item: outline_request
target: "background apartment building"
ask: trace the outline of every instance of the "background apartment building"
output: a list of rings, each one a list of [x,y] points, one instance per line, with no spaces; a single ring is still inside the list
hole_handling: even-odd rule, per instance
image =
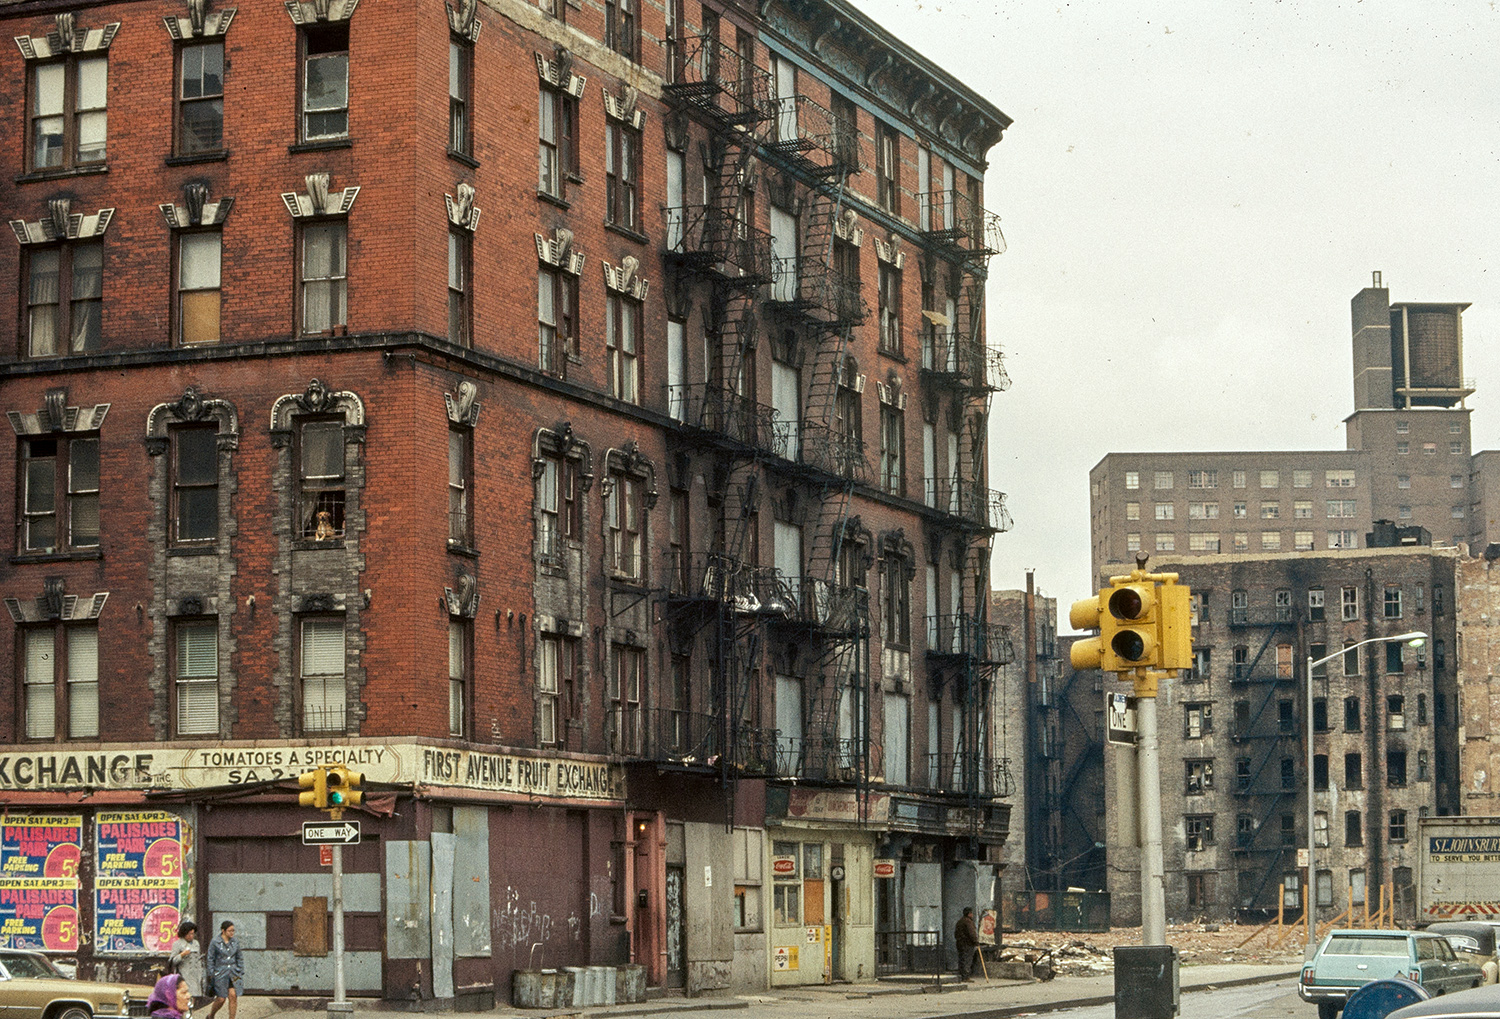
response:
[[[1167,915],[1177,920],[1273,916],[1284,893],[1289,911],[1299,911],[1305,874],[1297,867],[1297,849],[1307,845],[1307,739],[1313,739],[1314,837],[1319,850],[1314,886],[1318,915],[1325,920],[1351,905],[1378,909],[1381,885],[1393,889],[1398,918],[1412,918],[1416,818],[1458,812],[1460,806],[1455,588],[1459,550],[1415,546],[1291,553],[1152,558],[1151,569],[1176,573],[1192,590],[1194,669],[1161,683],[1159,703]],[[1138,851],[1129,811],[1109,811],[1110,889],[1114,923],[1139,922]],[[1118,789],[1119,769],[1134,767],[1134,756],[1113,746],[1105,751],[1106,789]],[[1373,637],[1378,640],[1312,669],[1312,719],[1308,719],[1306,663]],[[1415,630],[1431,635],[1422,648],[1377,639]],[[1106,565],[1102,577],[1127,567]]]
[[[486,1008],[523,968],[639,963],[653,985],[693,992],[874,976],[882,931],[951,928],[959,908],[989,897],[1010,814],[991,740],[993,676],[1011,650],[986,608],[992,538],[1009,523],[986,469],[988,400],[1007,383],[982,322],[989,262],[1004,244],[984,197],[985,158],[1010,119],[841,0],[760,4],[427,0],[401,5],[332,0],[227,6],[196,0],[65,4],[4,5],[16,49],[5,69],[3,202],[17,243],[0,256],[17,304],[0,333],[0,391],[14,434],[15,552],[0,568],[9,617],[0,800],[15,823],[54,818],[13,855],[67,846],[84,860],[64,924],[8,926],[10,944],[76,955],[86,972],[143,972],[175,917],[237,921],[253,991],[327,990],[331,962],[305,939],[327,878],[296,840],[295,774],[316,762],[360,767],[374,792],[346,876],[350,991]],[[186,869],[154,876],[152,923],[105,894],[121,826],[174,832]]]
[[[1379,275],[1352,299],[1354,410],[1346,419],[1346,451],[1199,453],[1109,453],[1090,472],[1092,554],[1095,573],[1106,562],[1132,562],[1137,553],[1182,555],[1300,551],[1356,547],[1377,519],[1428,530],[1436,544],[1487,543],[1495,535],[1489,518],[1500,504],[1486,496],[1495,472],[1484,473],[1487,454],[1471,455],[1468,398],[1475,388],[1462,374],[1462,313],[1468,304],[1392,303]]]

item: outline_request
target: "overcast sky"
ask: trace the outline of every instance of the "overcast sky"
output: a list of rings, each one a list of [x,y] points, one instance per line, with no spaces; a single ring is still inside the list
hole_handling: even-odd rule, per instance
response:
[[[1500,268],[1500,192],[1500,13],[1495,2],[1400,0],[1333,2],[996,3],[991,0],[856,0],[872,17],[985,96],[1015,121],[990,154],[986,205],[1000,215],[1010,250],[990,261],[988,336],[1003,347],[1014,386],[991,404],[991,485],[1007,492],[1015,528],[996,538],[992,584],[1020,588],[1031,568],[1040,591],[1058,598],[1063,631],[1069,603],[1090,593],[1087,471],[1108,451],[1345,448],[1342,420],[1352,410],[1350,300],[1379,269],[1394,301],[1473,302],[1464,318],[1465,374],[1475,378],[1473,448],[1500,448]]]

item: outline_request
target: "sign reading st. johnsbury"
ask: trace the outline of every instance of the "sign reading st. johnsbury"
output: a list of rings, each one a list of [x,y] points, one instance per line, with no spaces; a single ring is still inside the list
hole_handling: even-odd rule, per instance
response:
[[[414,743],[373,743],[299,744],[183,748],[138,745],[60,750],[21,749],[0,753],[0,801],[7,790],[48,791],[122,789],[204,789],[290,779],[314,767],[340,765],[363,772],[367,783],[455,787],[496,793],[583,800],[619,801],[626,798],[624,767],[596,760],[530,752],[490,752]]]

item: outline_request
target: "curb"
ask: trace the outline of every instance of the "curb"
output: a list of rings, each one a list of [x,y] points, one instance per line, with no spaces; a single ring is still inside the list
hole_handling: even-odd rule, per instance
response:
[[[1114,994],[1080,998],[1039,1002],[958,1013],[943,1013],[938,1019],[1008,1019],[1012,1017],[1110,1004],[1115,1001]],[[1194,992],[1273,982],[1298,976],[1299,969],[1282,973],[1257,975],[1179,987],[1182,994]]]

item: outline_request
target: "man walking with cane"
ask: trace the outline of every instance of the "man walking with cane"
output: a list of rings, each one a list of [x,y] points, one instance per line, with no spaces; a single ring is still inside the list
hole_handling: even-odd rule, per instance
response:
[[[979,936],[972,907],[965,907],[961,917],[955,926],[954,934],[958,957],[959,976],[964,982],[971,981],[976,959],[980,950]]]

